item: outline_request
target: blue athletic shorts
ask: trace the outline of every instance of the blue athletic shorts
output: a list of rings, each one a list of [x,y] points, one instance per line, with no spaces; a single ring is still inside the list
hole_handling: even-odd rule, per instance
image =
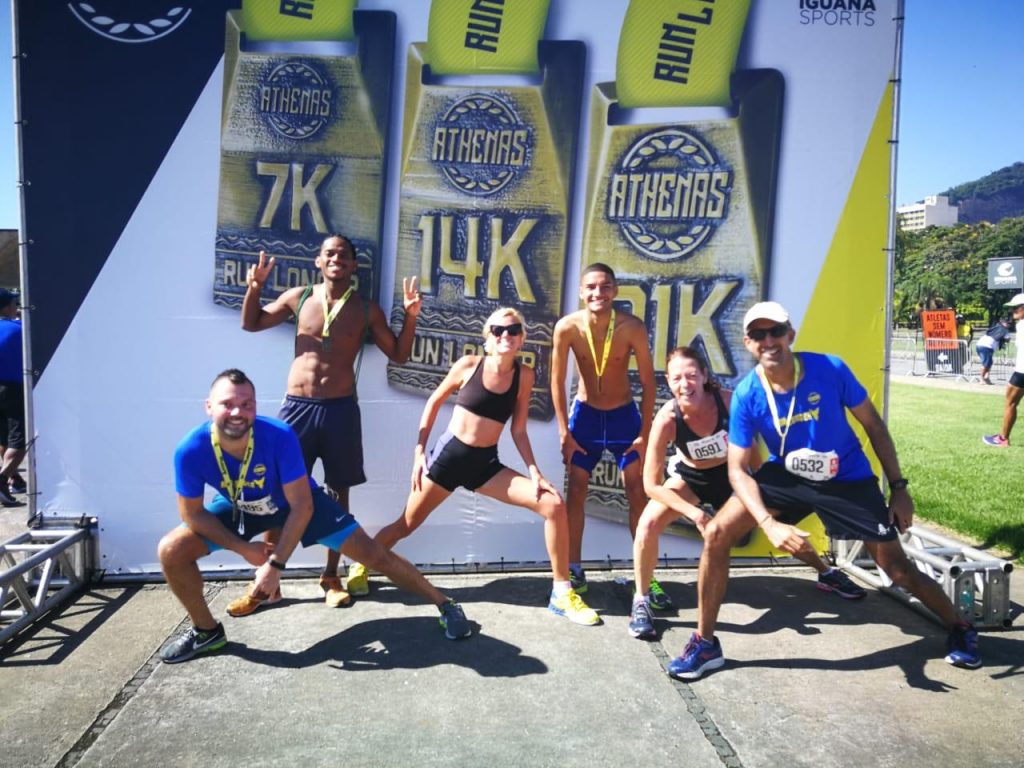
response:
[[[321,544],[338,552],[347,539],[359,526],[354,517],[319,487],[312,490],[314,508],[312,517],[301,539],[302,547]],[[232,504],[219,494],[205,509],[213,515],[228,529],[239,534],[242,539],[250,540],[268,530],[283,527],[290,509],[283,509],[272,515],[250,515],[240,514],[238,521],[234,519]],[[204,538],[211,554],[224,548]]]
[[[776,462],[767,462],[754,474],[765,506],[781,513],[776,519],[793,526],[813,512],[817,512],[823,523],[829,536],[839,539],[878,541],[889,541],[897,538],[898,530],[889,520],[889,510],[875,477],[849,482],[817,482],[804,479],[792,474]]]
[[[985,347],[976,344],[976,350],[981,362],[983,368],[991,368],[993,360],[994,351],[993,348]]]
[[[318,457],[323,464],[325,485],[335,489],[347,488],[367,482],[363,467],[363,453],[361,437],[361,415],[356,399],[352,396],[326,399],[310,398],[287,395],[277,417],[291,426],[299,438],[307,470],[310,474]]]
[[[586,454],[576,452],[571,459],[572,464],[591,473],[601,459],[604,450],[608,450],[615,458],[620,469],[625,469],[629,464],[640,459],[638,451],[628,449],[640,434],[641,426],[641,416],[635,401],[611,410],[599,410],[577,399],[573,403],[568,424],[570,432],[578,444],[585,450]]]

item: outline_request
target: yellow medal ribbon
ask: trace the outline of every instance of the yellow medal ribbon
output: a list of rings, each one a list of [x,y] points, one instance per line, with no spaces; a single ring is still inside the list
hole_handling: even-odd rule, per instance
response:
[[[242,534],[242,524],[239,520],[239,510],[237,504],[243,490],[245,480],[254,450],[254,426],[250,428],[248,441],[239,470],[239,476],[237,481],[232,479],[227,469],[222,450],[220,446],[217,428],[215,424],[211,423],[210,428],[211,445],[222,477],[222,487],[226,489],[233,508],[233,521],[239,522],[239,534]]]
[[[712,4],[707,0],[631,0],[622,26],[617,57],[616,86],[619,105],[625,108],[652,106],[727,106],[731,105],[730,76],[734,68],[750,5],[750,0],[729,0]]]
[[[764,371],[763,366],[759,364],[756,369],[767,399],[769,408],[777,434],[781,437],[779,456],[783,456],[785,452],[785,441],[792,424],[796,398],[796,392],[800,378],[800,362],[798,354],[794,354],[794,381],[791,393],[792,397],[786,421],[786,427],[784,432],[780,421],[773,391]]]
[[[609,358],[612,338],[615,324],[616,314],[615,309],[613,308],[606,333],[600,363],[598,360],[594,343],[593,335],[588,321],[586,325],[586,336],[591,353],[594,360],[596,374],[598,379],[598,387],[600,392],[601,386],[601,380]]]
[[[242,0],[242,26],[248,39],[252,41],[274,40],[279,41],[350,41],[355,38],[353,13],[357,0]]]
[[[354,286],[350,286],[347,290],[334,306],[328,311],[327,288],[325,283],[323,292],[321,296],[321,303],[324,315],[324,324],[321,336],[324,339],[329,339],[330,335],[330,326],[338,315],[354,291]]]
[[[436,74],[536,74],[539,70],[537,44],[544,32],[550,0],[517,0],[501,3],[486,3],[479,0],[432,0],[428,24],[427,62]]]

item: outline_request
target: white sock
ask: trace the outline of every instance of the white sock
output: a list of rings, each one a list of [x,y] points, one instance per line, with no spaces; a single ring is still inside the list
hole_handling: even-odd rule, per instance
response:
[[[553,580],[553,586],[552,590],[555,597],[558,598],[565,596],[571,589],[570,581],[562,581],[555,579],[557,580]]]

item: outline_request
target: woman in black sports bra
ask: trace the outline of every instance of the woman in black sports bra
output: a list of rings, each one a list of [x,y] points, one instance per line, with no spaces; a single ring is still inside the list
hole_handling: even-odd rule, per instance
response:
[[[601,620],[570,587],[568,567],[568,525],[564,502],[558,490],[542,475],[536,464],[527,433],[529,403],[535,380],[534,370],[517,359],[525,339],[525,320],[516,309],[504,308],[495,311],[484,324],[485,355],[466,355],[457,361],[424,406],[415,453],[410,492],[403,515],[379,532],[374,539],[389,549],[416,529],[458,486],[532,511],[544,517],[544,533],[554,581],[548,609],[579,624],[597,624]],[[528,468],[529,478],[501,464],[496,446],[510,417],[512,438]],[[446,431],[427,456],[426,445],[440,407],[456,390],[460,390]]]

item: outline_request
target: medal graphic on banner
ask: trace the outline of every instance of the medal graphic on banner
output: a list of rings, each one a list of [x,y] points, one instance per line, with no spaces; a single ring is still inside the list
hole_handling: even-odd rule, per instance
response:
[[[647,326],[658,383],[659,403],[671,396],[664,381],[664,362],[670,349],[685,345],[701,349],[715,378],[731,389],[754,363],[743,347],[742,314],[762,297],[767,285],[783,92],[782,76],[774,70],[734,70],[751,0],[712,4],[698,0],[632,0],[624,21],[618,49],[616,82],[596,84],[592,94],[589,163],[583,242],[584,263],[603,261],[615,270],[620,288],[616,304],[642,319]],[[626,505],[620,473],[615,463],[604,459],[593,472],[588,499],[617,521]],[[669,108],[670,122],[646,122],[631,109]]]
[[[536,384],[530,400],[530,416],[548,419],[553,415],[550,393],[550,352],[554,324],[560,312],[567,244],[567,224],[577,136],[585,50],[579,41],[539,41],[547,18],[548,0],[521,0],[503,5],[475,3],[471,0],[433,0],[426,44],[414,43],[408,52],[393,323],[401,319],[403,277],[417,275],[423,300],[412,355],[406,364],[388,363],[387,374],[390,385],[428,397],[461,355],[481,352],[483,322],[497,307],[512,306],[525,316],[527,338],[519,357],[536,369]],[[474,84],[473,77],[481,75],[516,76],[508,85]]]
[[[356,0],[339,0],[329,3],[280,3],[275,0],[245,0],[242,10],[227,13],[214,303],[239,309],[246,292],[246,271],[263,249],[277,260],[262,297],[264,304],[289,288],[319,282],[322,277],[314,262],[324,237],[335,232],[348,236],[355,248],[358,265],[355,281],[364,298],[377,299],[381,267],[380,245],[383,214],[384,167],[396,19],[392,12],[352,12]]]

